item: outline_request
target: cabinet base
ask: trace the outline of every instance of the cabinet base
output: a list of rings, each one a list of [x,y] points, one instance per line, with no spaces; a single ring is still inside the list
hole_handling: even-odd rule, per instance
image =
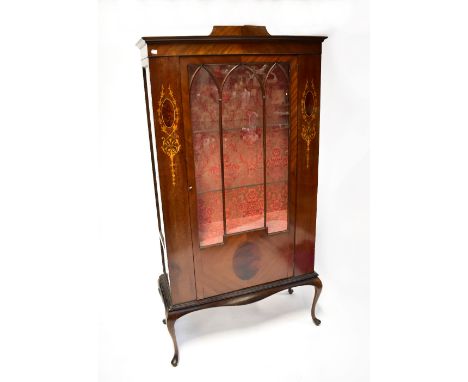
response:
[[[287,289],[291,295],[293,287],[304,285],[311,285],[315,287],[315,293],[312,304],[311,312],[312,320],[316,325],[320,325],[321,321],[315,316],[315,308],[322,289],[322,283],[317,273],[313,272],[308,274],[289,278],[281,280],[214,296],[203,299],[177,304],[172,304],[168,279],[166,274],[160,275],[158,282],[158,289],[164,304],[166,317],[163,322],[167,327],[173,341],[174,347],[174,355],[171,361],[172,366],[177,366],[179,357],[177,341],[175,331],[175,321],[179,318],[189,313],[202,309],[221,306],[228,306],[243,305],[255,302],[286,289]]]

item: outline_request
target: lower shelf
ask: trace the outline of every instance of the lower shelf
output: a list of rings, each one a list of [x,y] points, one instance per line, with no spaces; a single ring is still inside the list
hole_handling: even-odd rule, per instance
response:
[[[322,289],[322,283],[316,272],[293,277],[239,290],[203,299],[172,305],[168,279],[166,274],[160,275],[158,283],[158,289],[163,301],[165,307],[166,317],[163,321],[167,326],[173,341],[174,347],[174,355],[171,362],[172,366],[177,366],[179,357],[178,348],[174,325],[177,319],[189,313],[199,310],[213,307],[242,305],[255,302],[281,291],[288,289],[292,294],[292,287],[304,285],[311,285],[315,287],[315,293],[311,310],[312,319],[316,325],[320,325],[321,321],[315,316],[315,308]]]

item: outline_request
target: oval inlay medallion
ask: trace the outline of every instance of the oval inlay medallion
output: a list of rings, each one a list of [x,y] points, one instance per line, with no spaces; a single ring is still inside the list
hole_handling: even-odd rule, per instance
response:
[[[233,258],[233,269],[235,273],[240,279],[244,280],[248,280],[255,276],[259,269],[260,265],[260,252],[258,247],[255,243],[251,242],[247,242],[238,247],[238,248],[235,252]]]
[[[308,91],[305,98],[305,111],[308,117],[312,115],[313,107],[313,93],[310,91]]]
[[[165,125],[169,128],[173,126],[175,118],[175,111],[174,106],[170,100],[166,98],[163,103],[162,106],[162,118]]]

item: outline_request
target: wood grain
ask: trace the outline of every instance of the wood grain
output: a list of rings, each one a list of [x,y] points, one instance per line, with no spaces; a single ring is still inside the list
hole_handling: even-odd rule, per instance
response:
[[[310,153],[308,155],[306,143],[301,137],[301,131],[304,121],[299,116],[298,131],[297,182],[297,206],[294,269],[294,275],[299,275],[314,271],[315,245],[316,223],[317,195],[318,171],[319,137],[319,123],[316,124],[316,135],[310,145]],[[313,82],[320,100],[320,56],[299,56],[299,68],[298,101],[297,108],[301,116],[301,98],[307,81]],[[309,167],[307,167],[307,154],[309,157]]]
[[[210,36],[270,36],[265,26],[260,26],[245,25],[241,26],[213,26],[212,32],[211,32]]]
[[[162,85],[167,90],[170,85],[179,108],[181,104],[180,87],[179,60],[175,57],[168,57],[150,61],[149,65],[151,84],[152,102],[155,125],[155,139],[157,150],[157,162],[158,166],[165,233],[165,240],[168,256],[168,266],[172,297],[173,301],[182,302],[197,299],[196,292],[192,249],[190,217],[188,205],[187,182],[185,154],[184,127],[183,120],[179,119],[178,134],[182,149],[174,158],[174,166],[176,177],[175,185],[173,184],[169,157],[163,152],[162,147],[164,135],[158,123],[158,103]]]
[[[143,65],[149,68],[154,121],[157,121],[157,104],[162,84],[166,87],[170,84],[180,110],[179,133],[181,150],[174,158],[174,165],[177,176],[175,187],[171,181],[169,158],[161,150],[162,134],[157,125],[153,136],[157,148],[154,154],[154,167],[158,168],[164,226],[161,236],[166,238],[164,243],[168,256],[168,266],[171,288],[171,297],[175,304],[198,300],[294,276],[312,273],[314,269],[319,141],[319,127],[317,123],[317,134],[310,146],[309,169],[306,165],[306,144],[301,138],[302,121],[300,107],[301,96],[307,80],[313,80],[319,97],[320,95],[320,61],[323,36],[270,36],[264,27],[236,26],[232,27],[214,27],[212,36],[146,37],[139,41]],[[288,222],[288,231],[270,235],[263,229],[224,236],[224,244],[199,248],[196,188],[190,113],[190,84],[188,64],[253,63],[257,62],[288,62],[290,69],[290,114]],[[254,269],[242,269],[245,260],[248,265],[250,258],[235,254],[248,243],[255,243],[255,247]],[[241,256],[242,262],[234,257]]]

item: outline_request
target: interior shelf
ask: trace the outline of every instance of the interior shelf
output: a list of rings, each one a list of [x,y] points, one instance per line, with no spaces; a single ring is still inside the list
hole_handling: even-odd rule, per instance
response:
[[[242,185],[231,187],[225,187],[225,191],[238,189],[242,188],[246,188],[259,186],[263,186],[264,184],[269,185],[279,184],[288,182],[288,179],[282,179],[280,180],[263,182],[250,184]],[[212,192],[221,192],[223,188],[215,188],[217,189],[206,190],[199,192],[197,190],[197,195],[200,195]]]
[[[253,130],[258,128],[262,129],[262,126],[258,126],[254,128],[250,127],[246,127],[222,128],[223,131],[242,131],[242,130],[246,131]],[[193,132],[194,134],[203,133],[217,133],[220,131],[218,126],[217,128],[203,129],[194,129]],[[267,123],[266,128],[274,128],[277,130],[288,130],[289,128],[289,124],[268,124]]]

